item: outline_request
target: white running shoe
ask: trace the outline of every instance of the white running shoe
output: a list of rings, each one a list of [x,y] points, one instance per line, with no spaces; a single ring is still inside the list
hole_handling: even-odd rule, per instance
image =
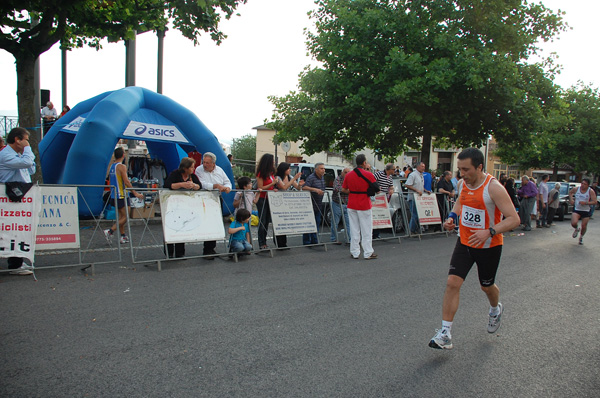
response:
[[[583,237],[580,237],[579,240],[579,245],[583,245]]]
[[[575,238],[577,237],[580,230],[580,228],[576,228],[574,232],[573,233],[572,237]]]
[[[495,333],[498,329],[500,327],[501,321],[501,317],[503,313],[503,306],[500,302],[499,304],[498,302],[499,312],[497,315],[493,316],[494,315],[489,315],[489,320],[488,327],[487,329],[488,333]]]
[[[120,243],[123,244],[129,243],[130,241],[127,235],[122,235],[120,238]]]
[[[448,334],[446,330],[436,330],[436,335],[431,339],[429,343],[429,347],[436,349],[452,349],[453,347],[450,334]]]
[[[31,266],[29,266],[25,264],[22,265],[22,266],[10,272],[11,275],[30,275],[34,273],[31,270]]]
[[[107,229],[103,231],[106,239],[110,244],[112,241],[113,233],[112,235],[111,229]]]

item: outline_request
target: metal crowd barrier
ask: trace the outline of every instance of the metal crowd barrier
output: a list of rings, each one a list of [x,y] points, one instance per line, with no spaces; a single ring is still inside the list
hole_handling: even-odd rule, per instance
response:
[[[159,198],[160,191],[169,191],[177,195],[178,190],[171,190],[160,188],[134,188],[125,190],[129,192],[133,190],[144,195],[143,205],[139,207],[127,206],[127,228],[129,235],[128,245],[130,250],[132,263],[136,264],[143,263],[156,263],[159,271],[162,270],[162,263],[166,261],[173,261],[185,259],[211,258],[226,256],[230,254],[223,251],[222,245],[226,247],[228,234],[226,232],[226,223],[224,223],[226,239],[216,241],[219,255],[204,255],[201,251],[205,241],[185,242],[186,255],[182,256],[169,258],[167,245],[165,242],[162,223],[162,217]],[[212,192],[215,196],[220,198],[218,190],[207,191]]]
[[[227,229],[236,210],[229,207],[225,201],[220,201],[226,210],[222,215],[224,219],[225,239],[217,240],[216,255],[205,255],[200,253],[198,247],[205,243],[201,241],[184,244],[186,253],[183,257],[169,258],[168,256],[160,217],[156,217],[159,213],[159,193],[163,188],[132,188],[137,192],[145,194],[144,207],[130,207],[127,212],[127,226],[130,238],[129,246],[133,264],[155,262],[158,266],[158,270],[162,270],[162,262],[186,259],[201,258],[230,258],[237,262],[241,253],[233,253],[229,251],[229,236]],[[271,222],[265,226],[267,232],[266,236],[267,240],[272,239],[274,244],[267,249],[261,249],[258,245],[258,232],[260,224],[264,222],[265,216],[261,219],[260,214],[264,214],[267,202],[263,202],[263,208],[259,208],[257,203],[258,221],[259,225],[251,227],[251,243],[253,247],[252,253],[257,254],[268,253],[272,258],[274,251],[296,247],[313,246],[322,246],[327,250],[326,243],[335,243],[326,241],[323,237],[324,234],[330,235],[330,231],[326,228],[326,221],[327,209],[322,206],[319,211],[321,221],[318,226],[317,238],[318,244],[304,245],[300,239],[303,234],[286,234],[290,242],[296,242],[283,247],[279,247]],[[251,192],[258,195],[260,191],[254,190],[232,190],[231,192],[242,192],[242,202],[245,194]],[[143,222],[137,227],[132,228],[131,219],[137,219]],[[325,192],[328,203],[330,192]],[[219,194],[219,191],[213,190],[214,194]],[[177,194],[176,190],[171,192]]]
[[[411,226],[410,220],[412,220],[416,215],[416,207],[414,204],[414,199],[409,199],[409,195],[414,198],[415,194],[414,192],[404,193],[407,204],[408,212],[407,218],[408,222],[408,228],[409,236],[421,238],[422,236],[429,235],[443,234],[447,235],[450,233],[443,228],[443,224],[448,215],[451,210],[451,206],[450,201],[448,201],[447,195],[442,193],[435,193],[438,209],[440,213],[441,220],[440,224],[433,224],[422,226],[419,221],[418,217],[416,217],[416,232]]]
[[[120,243],[120,236],[123,231],[118,230],[119,216],[116,199],[105,201],[100,215],[79,220],[79,229],[80,243],[77,249],[36,250],[35,269],[43,269],[82,266],[82,271],[90,268],[93,275],[96,265],[122,262],[121,248],[129,247],[133,264],[148,263],[157,263],[159,272],[164,261],[199,258],[211,258],[218,257],[238,261],[240,253],[229,253],[229,236],[227,230],[235,209],[229,207],[226,201],[220,200],[224,208],[224,222],[224,239],[217,240],[217,254],[205,255],[201,252],[204,241],[186,243],[186,255],[178,258],[168,258],[164,237],[159,199],[159,193],[163,188],[133,188],[138,192],[143,194],[145,198],[141,207],[131,207],[126,200],[126,214],[127,220],[125,228],[130,242]],[[322,246],[327,251],[328,244],[344,241],[349,244],[349,227],[342,211],[339,223],[335,226],[332,204],[332,191],[326,191],[319,212],[321,221],[318,226],[317,244],[303,245],[301,233],[287,234],[288,246],[279,248],[272,225],[266,225],[267,237],[273,240],[275,246],[261,250],[258,246],[258,226],[250,226],[251,234],[252,254],[268,253],[272,258],[274,251],[295,247]],[[410,220],[412,216],[406,193],[394,192],[388,203],[392,225],[391,229],[379,229],[384,236],[378,240],[406,238],[425,235],[448,234],[442,227],[423,231],[418,223],[419,233],[410,233]],[[82,189],[101,188],[108,192],[115,192],[116,186],[92,185],[43,185],[43,187],[72,187],[77,189],[78,201],[83,204],[89,214],[94,214],[81,192]],[[447,217],[452,205],[442,194],[437,194],[440,213],[443,222]],[[103,232],[114,223],[118,224],[112,240],[108,240]],[[109,209],[111,203],[114,207],[114,218],[106,219],[104,215],[112,213]],[[237,192],[259,194],[259,191],[245,191],[231,190]],[[259,214],[264,213],[265,208],[261,209],[256,208]],[[220,193],[215,190],[213,194],[220,199]],[[338,202],[342,204],[342,199],[338,192]],[[264,221],[259,218],[259,224]],[[11,270],[1,270],[6,273]],[[331,239],[332,234],[336,240]]]

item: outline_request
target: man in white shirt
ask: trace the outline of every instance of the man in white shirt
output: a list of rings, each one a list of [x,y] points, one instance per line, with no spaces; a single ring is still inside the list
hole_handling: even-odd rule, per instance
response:
[[[421,232],[418,229],[418,216],[414,197],[417,195],[421,196],[425,192],[429,194],[432,192],[424,189],[424,180],[423,173],[425,169],[425,164],[422,162],[417,166],[415,171],[410,174],[405,184],[406,187],[409,191],[408,198],[411,212],[410,229],[411,234],[417,234]]]
[[[57,119],[58,115],[57,111],[52,102],[48,101],[46,107],[42,108],[42,112],[41,113],[43,121],[44,133],[46,133],[50,128],[53,124],[56,119]]]
[[[23,128],[17,127],[11,130],[7,137],[7,145],[0,153],[0,183],[13,182],[17,182],[30,183],[32,174],[36,172],[35,157],[29,144],[29,132]],[[21,275],[30,275],[33,273],[28,266],[23,263],[23,258],[19,257],[8,257],[8,268],[13,270],[10,274]]]
[[[216,155],[210,152],[206,152],[203,157],[203,161],[202,165],[196,168],[195,173],[202,185],[202,189],[209,190],[218,190],[221,192],[229,193],[232,188],[231,182],[222,168],[216,165]]]
[[[221,193],[229,193],[232,188],[231,182],[222,168],[216,165],[216,155],[210,152],[206,152],[203,156],[203,161],[202,165],[196,168],[195,173],[201,183],[203,190],[217,190]],[[216,246],[216,241],[205,241],[204,244],[203,255],[210,255],[217,254],[215,250]],[[207,260],[214,260],[214,257],[206,257]]]

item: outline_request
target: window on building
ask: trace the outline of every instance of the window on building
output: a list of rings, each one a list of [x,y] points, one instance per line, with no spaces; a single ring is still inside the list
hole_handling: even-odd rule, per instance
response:
[[[452,158],[452,152],[439,152],[438,155],[438,162],[437,167],[442,173],[445,171],[449,171],[451,170]]]

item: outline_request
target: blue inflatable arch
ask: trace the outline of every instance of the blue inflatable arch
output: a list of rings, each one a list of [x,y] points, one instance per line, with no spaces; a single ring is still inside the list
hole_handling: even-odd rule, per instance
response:
[[[39,144],[39,150],[44,182],[50,184],[103,185],[113,152],[119,139],[129,139],[144,140],[151,156],[164,160],[168,173],[178,168],[180,161],[189,152],[195,149],[200,153],[213,152],[217,157],[217,163],[226,173],[235,188],[235,183],[231,165],[214,134],[202,123],[194,113],[165,96],[140,87],[128,87],[123,89],[101,94],[80,103],[56,122]],[[86,204],[80,199],[79,210],[81,216],[99,215],[103,208],[103,188],[81,188]],[[232,208],[234,193],[223,195],[224,202],[223,206],[224,214],[228,214]]]

